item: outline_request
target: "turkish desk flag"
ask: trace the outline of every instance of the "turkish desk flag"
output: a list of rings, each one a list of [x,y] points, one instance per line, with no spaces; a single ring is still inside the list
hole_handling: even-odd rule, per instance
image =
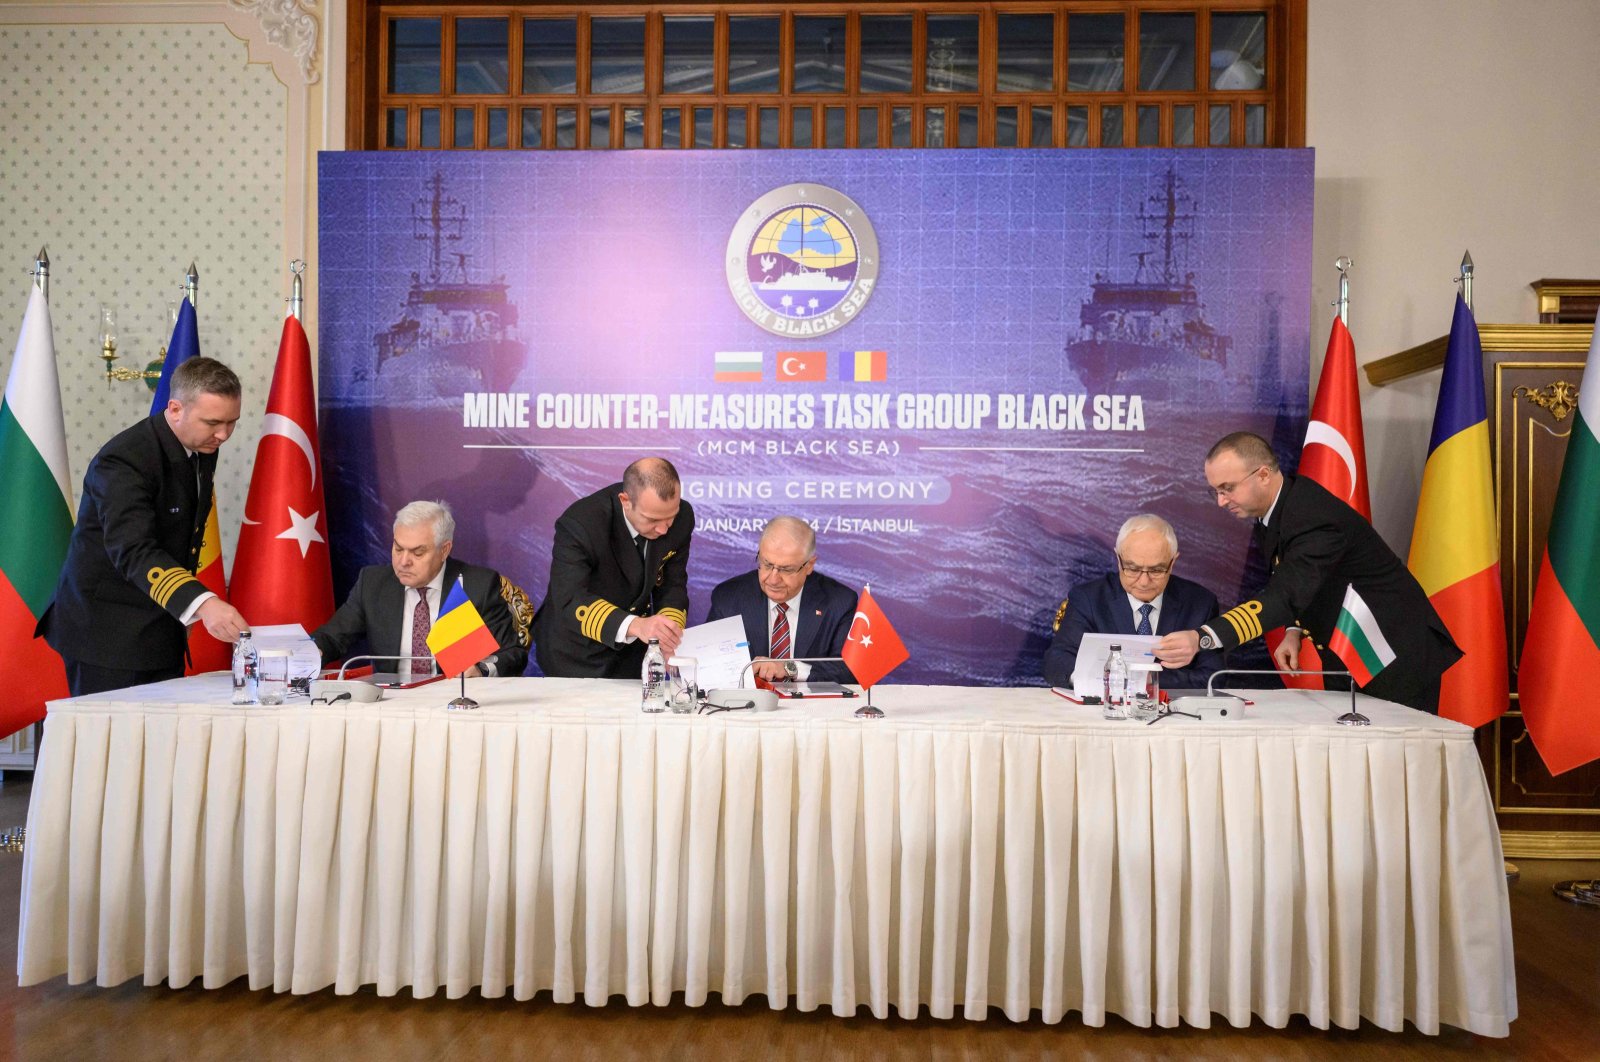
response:
[[[890,622],[874,601],[868,587],[863,589],[841,656],[861,686],[865,689],[876,684],[891,671],[909,658],[909,653]]]
[[[290,315],[285,321],[252,476],[232,574],[230,600],[252,625],[298,623],[310,632],[327,620],[334,607],[316,412],[308,339],[299,320]]]

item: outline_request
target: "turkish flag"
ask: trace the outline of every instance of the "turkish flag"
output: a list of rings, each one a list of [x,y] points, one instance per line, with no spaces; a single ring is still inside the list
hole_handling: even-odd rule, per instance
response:
[[[863,589],[841,656],[860,685],[865,688],[876,684],[891,671],[909,658],[909,652],[889,621],[874,601],[868,587]]]
[[[828,356],[826,351],[779,351],[776,356],[777,367],[776,378],[777,382],[823,382],[827,381]]]
[[[298,623],[311,632],[327,620],[334,607],[315,401],[308,339],[299,320],[290,315],[285,321],[252,476],[232,574],[230,600],[252,625]]]

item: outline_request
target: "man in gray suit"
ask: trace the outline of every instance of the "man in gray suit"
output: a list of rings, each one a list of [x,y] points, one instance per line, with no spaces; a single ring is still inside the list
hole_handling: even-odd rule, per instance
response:
[[[438,615],[441,603],[458,579],[501,648],[467,670],[466,676],[520,676],[527,665],[528,653],[520,644],[511,612],[500,594],[500,575],[492,570],[450,558],[455,523],[449,507],[441,502],[415,501],[402,508],[395,517],[390,565],[371,565],[362,570],[349,596],[332,617],[313,634],[325,662],[343,658],[364,643],[364,651],[378,656],[430,656],[425,639]],[[399,671],[422,675],[433,673],[432,658],[398,666]],[[378,670],[389,670],[380,659]]]

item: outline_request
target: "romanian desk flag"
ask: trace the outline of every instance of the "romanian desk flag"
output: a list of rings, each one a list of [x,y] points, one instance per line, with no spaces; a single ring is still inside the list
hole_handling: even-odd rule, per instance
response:
[[[170,382],[176,367],[186,360],[199,355],[196,312],[192,303],[186,297],[182,302],[152,401],[151,414],[155,415],[166,409],[170,399]],[[228,597],[221,550],[217,504],[214,488],[196,572],[197,579],[211,592],[224,599]],[[189,628],[189,661],[185,673],[192,674],[231,668],[232,646],[212,637],[201,623],[195,622]]]
[[[1327,645],[1346,666],[1359,686],[1365,686],[1396,658],[1396,654],[1384,636],[1370,609],[1352,585],[1348,589],[1334,630]]]
[[[845,354],[845,366],[842,378],[856,382],[884,382],[887,378],[886,368],[887,356],[886,351],[852,351]]]
[[[777,364],[776,378],[777,382],[823,382],[827,380],[828,356],[826,351],[780,351],[775,355]]]
[[[1371,516],[1357,369],[1353,340],[1342,319],[1335,315],[1297,473],[1311,479],[1348,504],[1370,522]],[[1302,670],[1313,671],[1325,669],[1312,642],[1303,639],[1298,664]],[[1284,684],[1290,688],[1319,689],[1326,688],[1321,676],[1283,676]],[[1283,633],[1281,627],[1266,634],[1270,650],[1275,651]]]
[[[31,291],[0,408],[0,648],[0,735],[8,735],[44,718],[46,701],[69,695],[62,659],[34,632],[38,619],[51,601],[72,533],[71,489],[63,415],[48,302],[37,285]]]
[[[762,378],[762,354],[758,352],[727,352],[717,351],[714,356],[714,381],[719,382],[760,382]]]
[[[308,339],[300,321],[290,314],[285,320],[246,503],[234,565],[230,600],[252,624],[297,623],[311,632],[331,617],[334,607],[315,399]]]
[[[859,684],[864,688],[873,686],[891,671],[909,658],[909,652],[884,614],[877,606],[870,593],[870,587],[865,587],[862,592],[841,656]]]
[[[460,577],[448,591],[426,640],[444,676],[454,677],[497,651],[499,647],[497,639],[487,627],[475,606],[468,598]]]
[[[1519,703],[1531,738],[1552,775],[1559,774],[1600,758],[1600,714],[1595,707],[1592,678],[1600,673],[1600,435],[1600,377],[1587,381],[1589,385],[1580,390],[1577,413],[1569,439],[1518,670]],[[1600,366],[1600,325],[1598,321],[1588,357],[1588,367]]]
[[[1475,727],[1490,722],[1505,711],[1509,702],[1509,677],[1481,347],[1474,316],[1458,294],[1407,564],[1465,655],[1444,673],[1439,704],[1440,715]]]

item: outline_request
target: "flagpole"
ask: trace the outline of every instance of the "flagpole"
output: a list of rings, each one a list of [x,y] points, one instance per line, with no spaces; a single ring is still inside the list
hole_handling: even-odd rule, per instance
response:
[[[289,304],[289,314],[298,320],[302,319],[303,297],[302,274],[306,264],[302,259],[291,260],[290,267],[292,278],[292,286]]]
[[[1341,321],[1348,330],[1349,323],[1349,278],[1348,274],[1353,265],[1353,260],[1347,256],[1339,256],[1334,263],[1339,275],[1338,288],[1338,298],[1334,304]]]

